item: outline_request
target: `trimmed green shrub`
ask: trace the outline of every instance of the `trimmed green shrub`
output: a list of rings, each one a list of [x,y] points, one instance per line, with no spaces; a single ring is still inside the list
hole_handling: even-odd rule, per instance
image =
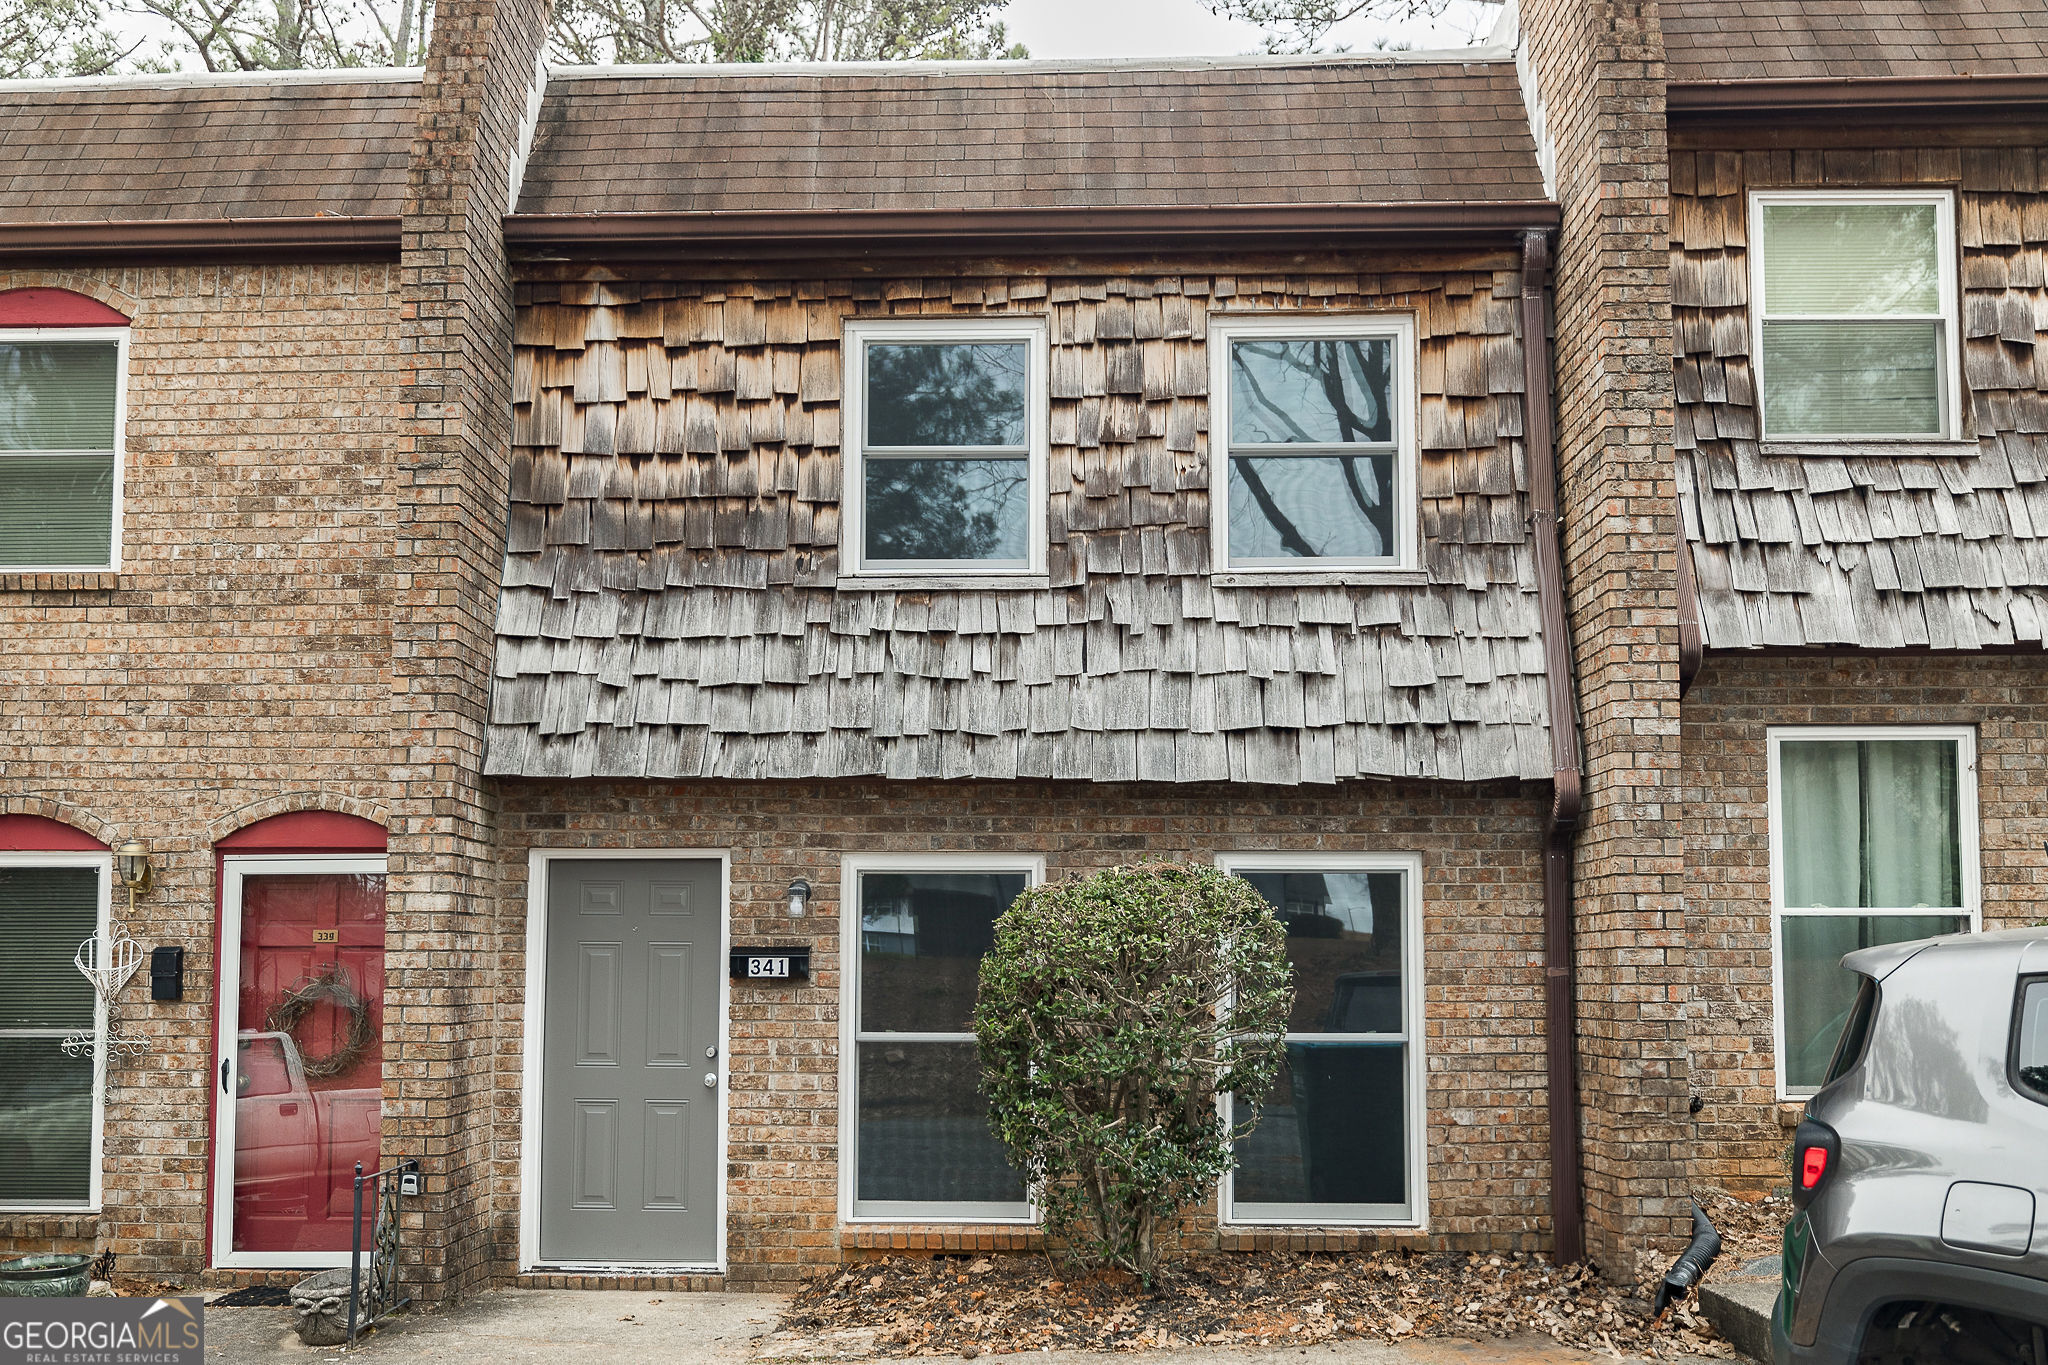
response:
[[[1158,1229],[1210,1190],[1232,1162],[1232,1143],[1251,1129],[1276,1076],[1293,992],[1283,927],[1251,884],[1203,865],[1165,863],[1123,867],[1026,891],[996,923],[994,949],[982,960],[974,1024],[992,1127],[1017,1167],[1033,1179],[1051,1236],[1081,1260],[1154,1278]],[[1225,1091],[1237,1094],[1237,1123],[1225,1124],[1216,1101]]]

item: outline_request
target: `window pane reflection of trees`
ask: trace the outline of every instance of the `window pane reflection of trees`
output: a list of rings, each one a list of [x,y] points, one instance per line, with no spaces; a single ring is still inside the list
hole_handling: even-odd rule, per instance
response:
[[[993,564],[1027,565],[1029,553],[1029,461],[1024,458],[964,459],[869,457],[864,466],[866,511],[863,553],[868,562],[925,561],[971,561]]]
[[[1394,350],[1392,338],[1358,338],[1242,339],[1229,342],[1228,554],[1238,564],[1310,559],[1369,562],[1397,559]]]

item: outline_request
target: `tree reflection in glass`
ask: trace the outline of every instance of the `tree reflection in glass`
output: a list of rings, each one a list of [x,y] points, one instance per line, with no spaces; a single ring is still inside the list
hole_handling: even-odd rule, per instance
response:
[[[1396,426],[1393,409],[1393,342],[1387,338],[1278,338],[1231,342],[1228,499],[1230,560],[1239,564],[1314,558],[1364,563],[1395,558]]]
[[[866,414],[862,477],[864,504],[863,558],[870,565],[966,562],[985,567],[1023,567],[1029,564],[1028,347],[1024,341],[875,343],[866,348]]]

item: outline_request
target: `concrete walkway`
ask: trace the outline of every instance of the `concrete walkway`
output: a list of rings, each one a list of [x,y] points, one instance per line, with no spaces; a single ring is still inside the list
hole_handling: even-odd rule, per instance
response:
[[[304,1347],[291,1330],[291,1311],[277,1308],[209,1308],[205,1319],[209,1365],[325,1365],[329,1362],[437,1365],[632,1365],[659,1360],[663,1365],[755,1365],[784,1300],[773,1295],[501,1290],[478,1295],[447,1313],[399,1316],[362,1341],[354,1352]],[[1525,1337],[1502,1342],[1431,1341],[1390,1344],[1345,1341],[1304,1348],[1233,1349],[1209,1348],[1103,1354],[1076,1352],[1035,1353],[1029,1358],[1050,1365],[1591,1365],[1640,1365],[1633,1357],[1596,1356],[1561,1348],[1547,1338]],[[764,1355],[771,1360],[823,1362],[857,1358],[857,1349],[841,1355],[830,1341],[818,1341],[813,1349],[793,1353],[783,1341]]]

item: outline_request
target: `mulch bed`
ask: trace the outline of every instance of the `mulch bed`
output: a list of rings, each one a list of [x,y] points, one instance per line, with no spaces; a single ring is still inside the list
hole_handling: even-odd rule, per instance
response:
[[[1129,1350],[1197,1345],[1256,1346],[1305,1345],[1343,1338],[1500,1337],[1539,1332],[1571,1347],[1657,1359],[1734,1354],[1687,1302],[1653,1325],[1646,1320],[1647,1302],[1578,1267],[1562,1271],[1539,1258],[1520,1255],[1391,1252],[1343,1255],[1273,1253],[1196,1255],[1176,1263],[1149,1294],[1129,1275],[1112,1272],[1078,1273],[1038,1256],[887,1258],[816,1278],[793,1298],[776,1335],[828,1335],[851,1347],[852,1329],[873,1329],[872,1345],[840,1353],[889,1356],[959,1355],[1050,1349]]]
[[[1039,1349],[1134,1350],[1198,1345],[1257,1346],[1303,1345],[1346,1338],[1480,1338],[1539,1333],[1575,1349],[1661,1360],[1736,1355],[1686,1299],[1650,1322],[1650,1296],[1669,1264],[1669,1256],[1639,1256],[1640,1285],[1617,1285],[1585,1266],[1562,1269],[1531,1255],[1382,1252],[1347,1254],[1198,1254],[1171,1263],[1154,1293],[1121,1272],[1084,1272],[1038,1255],[890,1257],[820,1274],[793,1296],[764,1355],[773,1357],[976,1355]],[[1725,1244],[1717,1270],[1775,1253],[1790,1204],[1783,1196],[1753,1202],[1717,1195],[1704,1203]]]

